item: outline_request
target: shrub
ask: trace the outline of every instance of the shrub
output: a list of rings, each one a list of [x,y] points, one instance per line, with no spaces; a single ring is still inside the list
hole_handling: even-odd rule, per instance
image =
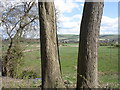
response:
[[[16,46],[15,46],[11,48],[8,48],[7,53],[3,56],[2,65],[2,72],[3,76],[14,77],[16,77],[16,74],[18,66],[23,64],[23,59],[22,59],[24,55],[23,54],[21,48],[22,47]]]
[[[113,46],[116,47],[120,48],[120,44],[116,44],[116,45]]]
[[[20,79],[34,79],[38,77],[37,73],[33,71],[30,71],[26,70],[22,72],[18,77]]]

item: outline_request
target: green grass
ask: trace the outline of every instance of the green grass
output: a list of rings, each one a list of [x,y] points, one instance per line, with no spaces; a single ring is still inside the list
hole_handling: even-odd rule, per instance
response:
[[[107,75],[100,75],[99,80],[101,82],[105,83],[109,83],[118,82],[117,71],[118,73],[118,48],[110,48],[106,46],[101,46],[99,47],[98,60],[98,69],[100,73],[104,73]],[[63,78],[71,81],[74,83],[76,82],[76,71],[75,66],[77,66],[77,59],[78,53],[77,55],[78,51],[78,48],[76,47],[60,47],[60,50],[61,62],[63,74]]]
[[[111,46],[111,48],[107,46],[101,46],[99,47],[98,56],[98,62],[99,78],[99,82],[103,84],[105,83],[109,83],[109,84],[113,83],[117,83],[118,81],[118,74],[117,76],[118,68],[118,48],[112,48]],[[76,82],[76,75],[77,71],[76,70],[78,54],[78,47],[76,47],[76,45],[79,45],[77,44],[66,44],[64,44],[69,46],[60,46],[60,57],[61,61],[62,75],[64,80],[66,80],[70,81],[70,82],[75,84]],[[18,73],[20,73],[25,70],[31,70],[35,72],[39,75],[38,77],[42,76],[40,74],[41,70],[40,69],[41,65],[40,60],[40,52],[39,47],[34,47],[37,45],[35,44],[33,45],[28,45],[26,48],[26,50],[30,50],[34,49],[33,51],[25,52],[24,51],[24,56],[23,61],[24,59],[24,64],[20,67],[19,68]],[[116,87],[115,85],[111,85],[112,87]],[[69,45],[73,45],[71,46]],[[75,48],[74,46],[75,45]]]
[[[24,65],[23,66],[19,68],[18,73],[24,71],[24,70],[28,70],[31,71],[29,70],[34,71],[37,73],[37,76],[38,74],[40,78],[40,70],[41,72],[40,68],[41,66],[40,59],[40,55],[39,50],[34,50],[36,51],[29,52],[25,52],[24,55],[23,59],[24,61]]]
[[[114,48],[110,47],[112,48],[105,46],[107,47],[103,46],[101,47],[99,47],[99,54],[98,52],[99,62],[98,60],[99,64],[98,62],[99,68],[98,67],[99,71],[104,72],[118,72],[118,48]]]
[[[61,65],[62,69],[63,79],[69,80],[73,82],[77,81],[76,80],[76,68],[75,68],[77,64],[77,56],[78,56],[77,52],[78,54],[77,47],[60,47],[60,51]]]

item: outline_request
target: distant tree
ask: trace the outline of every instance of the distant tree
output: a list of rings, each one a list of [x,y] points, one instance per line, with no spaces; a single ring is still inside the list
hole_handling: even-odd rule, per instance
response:
[[[63,88],[65,87],[61,77],[60,65],[58,53],[57,37],[56,24],[56,20],[54,4],[53,2],[38,2],[39,11],[40,27],[40,33],[41,53],[41,57],[42,79],[42,86],[43,90],[45,88]]]
[[[22,38],[26,32],[30,31],[34,26],[36,22],[35,21],[37,18],[38,20],[38,15],[34,14],[33,11],[35,6],[35,2],[33,1],[29,1],[31,2],[23,2],[18,4],[12,5],[13,6],[7,8],[2,14],[1,22],[3,30],[3,34],[4,32],[7,38],[8,36],[9,41],[9,45],[6,53],[3,57],[2,66],[2,72],[3,76],[7,76],[14,77],[16,75],[16,71],[17,67],[22,61],[21,62],[23,54],[22,51],[23,49],[20,44],[22,43],[20,43],[22,39]]]
[[[85,2],[84,7],[82,19],[81,23],[80,34],[79,48],[78,57],[78,61],[77,78],[77,89],[80,90],[80,88],[97,88],[98,84],[98,74],[97,76],[98,70],[98,66],[97,62],[98,58],[98,41],[100,26],[103,10],[104,3],[102,2]]]

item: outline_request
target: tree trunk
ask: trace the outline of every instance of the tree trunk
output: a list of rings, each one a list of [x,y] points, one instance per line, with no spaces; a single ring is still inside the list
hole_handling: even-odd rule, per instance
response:
[[[18,67],[16,67],[17,63],[18,62],[14,63],[13,62],[13,58],[17,57],[16,56],[12,55],[16,53],[13,51],[13,47],[17,52],[20,52],[15,49],[20,48],[21,49],[20,41],[22,36],[21,33],[22,35],[22,29],[20,28],[16,33],[14,37],[12,38],[10,38],[10,43],[8,48],[7,51],[6,55],[3,57],[2,68],[2,76],[6,76],[14,78],[13,77],[15,76],[16,70],[14,70]],[[21,58],[17,58],[15,59],[19,59]],[[15,66],[16,68],[14,68]],[[13,68],[10,68],[11,67]]]
[[[2,90],[2,59],[1,61],[2,57],[1,59],[2,55],[1,56],[2,53],[0,51],[0,90]],[[0,42],[1,42],[1,41],[0,40]],[[0,44],[0,46],[1,46],[1,45]]]
[[[104,3],[102,2],[85,2],[83,13],[82,22],[81,21],[80,36],[79,48],[78,57],[78,61],[77,78],[77,89],[82,88],[97,88],[98,84],[98,77],[97,72],[98,74],[98,70],[97,66],[98,67],[97,63],[98,57],[98,42],[100,26],[102,15]]]
[[[56,37],[57,39],[56,30],[56,23],[55,16],[54,3],[52,2],[39,2],[38,4],[39,8],[39,12],[40,24],[40,35],[41,51],[41,60],[42,76],[42,89],[47,88],[64,88],[64,86],[61,76],[60,65],[58,55],[58,51],[57,42]]]
[[[13,46],[13,40],[14,39],[10,38],[10,42],[9,46],[7,50],[7,52],[5,56],[3,56],[2,67],[2,76],[10,76],[8,75],[9,71],[8,73],[9,69],[7,65],[10,58],[11,50]]]

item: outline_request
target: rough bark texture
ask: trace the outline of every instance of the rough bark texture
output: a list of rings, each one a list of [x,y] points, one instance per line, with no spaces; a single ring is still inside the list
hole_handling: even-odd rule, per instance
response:
[[[54,3],[52,2],[39,2],[38,4],[39,8],[40,28],[40,35],[41,51],[41,57],[42,79],[42,89],[47,88],[64,88],[64,85],[61,77],[60,66],[58,55],[58,51],[57,42],[56,37],[57,39],[56,30],[56,23],[55,16]]]
[[[98,41],[100,26],[102,15],[104,3],[102,2],[85,2],[83,13],[82,22],[81,21],[80,36],[79,48],[78,57],[78,62],[77,79],[77,89],[82,88],[97,88],[98,84],[98,79],[97,72],[98,74],[97,66],[98,68],[97,62],[98,56],[97,52],[98,54]]]
[[[0,90],[2,90],[2,39],[0,37]]]
[[[1,54],[0,57],[0,90],[2,90],[2,65]]]
[[[10,58],[11,51],[13,44],[13,40],[14,39],[10,38],[10,43],[8,47],[7,52],[5,56],[3,61],[2,62],[2,76],[10,76],[7,74],[9,74],[8,70],[9,71],[8,65],[7,67],[8,61]]]

